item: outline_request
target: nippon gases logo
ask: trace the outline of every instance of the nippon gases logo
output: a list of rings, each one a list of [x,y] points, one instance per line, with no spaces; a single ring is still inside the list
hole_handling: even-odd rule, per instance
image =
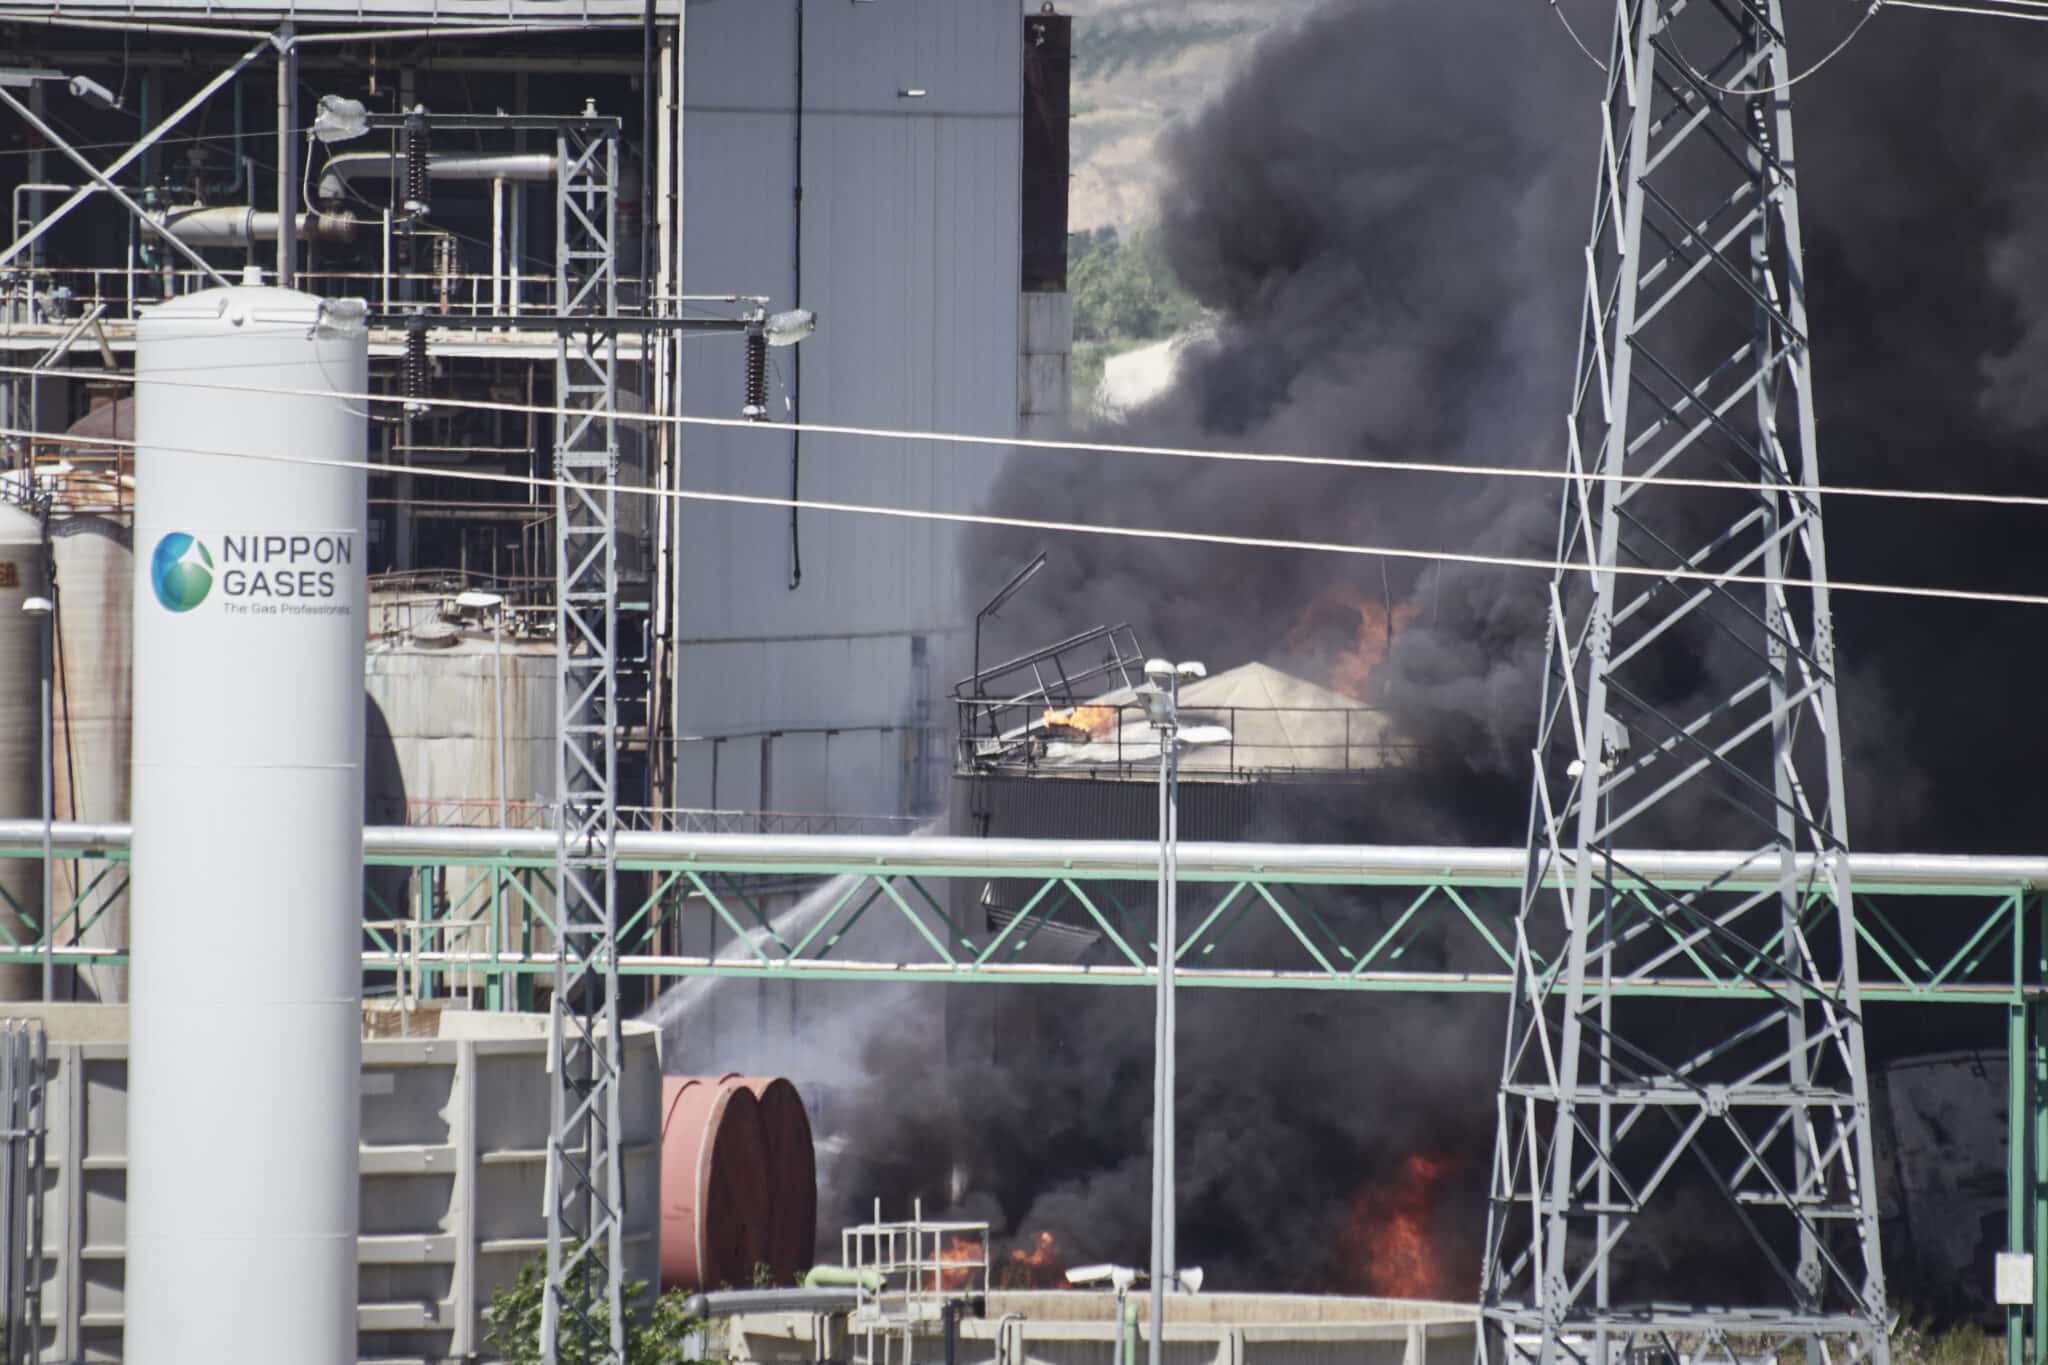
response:
[[[194,534],[171,531],[160,538],[151,557],[152,586],[160,604],[173,613],[186,614],[212,598],[228,616],[349,615],[354,608],[344,599],[353,581],[350,573],[356,547],[354,533],[224,534],[212,538],[218,556]]]
[[[161,537],[152,556],[151,571],[153,588],[160,603],[168,610],[178,613],[187,612],[201,604],[212,589],[214,578],[214,561],[204,545],[191,535],[181,532],[171,532]]]

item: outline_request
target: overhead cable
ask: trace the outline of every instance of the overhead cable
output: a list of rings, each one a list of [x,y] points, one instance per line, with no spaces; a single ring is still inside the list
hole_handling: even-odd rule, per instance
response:
[[[1719,84],[1694,67],[1679,51],[1674,40],[1667,39],[1674,57],[1692,79],[1723,94],[1739,97],[1750,97],[1780,93],[1790,89],[1823,69],[1851,45],[1878,11],[1893,0],[1868,0],[1864,12],[1846,35],[1828,52],[1806,69],[1775,85],[1755,87],[1732,87]]]
[[[1415,473],[1560,483],[1607,482],[1596,467],[1579,474],[1566,469],[1333,456],[1005,436],[811,422],[764,423],[750,419],[619,411],[609,415],[616,424],[720,429],[775,434],[793,432],[883,440],[907,440],[969,447],[1187,459],[1196,461],[1309,467],[1353,472]],[[1748,495],[1763,493],[2023,508],[2048,508],[2048,495],[1990,493],[1827,484],[1767,483],[1668,475],[1622,474],[1613,477],[1618,489],[1659,488],[1710,490]],[[293,389],[202,380],[171,379],[159,374],[150,380],[155,386],[231,393],[344,399],[353,402],[403,405],[409,401],[401,394],[349,393],[334,389]],[[587,416],[588,409],[494,400],[428,399],[426,408],[542,417]],[[106,370],[0,365],[0,375],[107,380]],[[55,433],[35,433],[37,439],[55,439]]]
[[[1733,586],[1769,587],[1998,605],[2048,606],[2048,594],[1943,588],[1834,579],[1824,583],[1804,578],[1619,564],[1597,570],[1589,563],[1533,557],[1267,537],[931,510],[813,498],[788,498],[693,489],[659,489],[619,485],[616,494],[686,502],[850,513],[899,519],[1192,544],[1319,553],[1429,563],[1581,574]],[[588,489],[586,485],[538,476],[463,470],[445,466],[420,466],[151,444],[148,449],[180,454],[364,471],[376,475],[422,475],[531,489]],[[65,444],[138,449],[141,443],[120,438],[66,436]],[[0,428],[0,438],[36,434],[13,428]]]

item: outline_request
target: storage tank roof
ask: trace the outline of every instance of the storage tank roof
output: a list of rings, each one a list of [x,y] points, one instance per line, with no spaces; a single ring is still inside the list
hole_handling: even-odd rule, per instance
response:
[[[0,543],[11,545],[26,544],[40,544],[43,538],[41,525],[35,516],[12,502],[0,501]]]
[[[1229,731],[1229,740],[1187,749],[1180,762],[1183,775],[1236,771],[1332,772],[1379,768],[1387,761],[1380,747],[1389,739],[1386,714],[1354,698],[1260,662],[1252,662],[1180,686],[1179,702],[1182,727],[1221,726]],[[1117,707],[1113,728],[1082,742],[1051,742],[1039,762],[1042,767],[1084,769],[1143,761],[1158,754],[1157,739],[1137,702],[1136,690],[1125,686],[1091,699],[1082,707]]]
[[[260,323],[364,330],[361,301],[326,299],[291,289],[262,285],[233,285],[189,293],[143,309],[140,317],[144,325],[160,322],[209,322],[222,319],[254,321]]]

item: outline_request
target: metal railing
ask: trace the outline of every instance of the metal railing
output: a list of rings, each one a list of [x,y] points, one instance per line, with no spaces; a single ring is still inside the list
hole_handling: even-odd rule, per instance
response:
[[[1144,681],[1145,656],[1132,627],[1125,625],[1095,627],[1048,646],[986,668],[955,685],[954,696],[960,711],[960,740],[963,762],[971,762],[974,745],[981,740],[997,740],[1049,709],[1066,708]]]
[[[1183,707],[1179,715],[1183,734],[1201,736],[1205,741],[1184,753],[1180,767],[1182,780],[1304,780],[1354,777],[1411,766],[1423,753],[1422,747],[1393,738],[1388,716],[1382,709],[1358,705],[1321,707]],[[1040,706],[1035,716],[1022,704],[963,699],[956,702],[961,714],[961,767],[964,772],[1147,778],[1158,763],[1158,739],[1140,702],[1087,702],[1064,707]],[[1017,713],[1015,723],[994,736],[979,732],[987,717],[996,712]]]
[[[655,807],[619,807],[621,828],[651,832],[800,835],[909,835],[927,821],[924,817],[883,814],[849,814]],[[499,827],[499,803],[491,799],[423,799],[405,801],[406,824],[423,827],[483,829]],[[522,830],[553,830],[553,802],[514,801],[505,803],[505,827]]]

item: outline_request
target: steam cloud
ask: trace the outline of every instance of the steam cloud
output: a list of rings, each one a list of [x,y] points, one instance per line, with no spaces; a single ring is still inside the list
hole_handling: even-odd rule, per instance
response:
[[[1262,42],[1232,86],[1172,138],[1161,234],[1174,269],[1219,321],[1173,387],[1110,439],[1551,468],[1560,462],[1600,79],[1535,2],[1340,3]],[[1801,93],[1798,131],[1825,469],[1835,483],[2041,491],[2037,444],[2048,414],[2048,155],[2040,35],[2027,26],[1889,11]],[[1485,1005],[1199,992],[1182,1003],[1182,1258],[1240,1287],[1365,1288],[1341,1262],[1347,1201],[1423,1149],[1466,1162],[1438,1222],[1449,1293],[1471,1293],[1501,1020]],[[1536,576],[1283,554],[1075,536],[1054,541],[1047,573],[1006,610],[991,657],[1103,621],[1133,621],[1150,650],[1226,666],[1254,658],[1299,667],[1320,628],[1310,607],[1334,575],[1360,595],[1414,609],[1381,674],[1402,730],[1439,753],[1444,780],[1399,816],[1361,816],[1380,837],[1518,842],[1536,705],[1543,584]],[[1072,1260],[1144,1258],[1150,1029],[1143,992],[1032,990],[995,1007],[996,1056],[936,1061],[936,1040],[974,1030],[974,1006],[895,1020],[866,1051],[871,1090],[839,1124],[851,1138],[825,1219],[863,1215],[869,1195],[977,1211],[1020,1238],[1050,1229]],[[1838,596],[1852,825],[1862,847],[2030,848],[2041,826],[2048,728],[2034,723],[2045,633],[2032,612]],[[1529,484],[1033,452],[1016,457],[992,504],[1004,514],[1548,556],[1555,532],[1555,488]],[[2017,513],[1837,499],[1829,507],[1832,570],[1841,578],[2033,589],[2048,579],[2048,543]],[[1038,541],[989,532],[973,546],[970,599],[984,598]],[[1821,52],[1849,9],[1798,7],[1797,51]],[[1979,1024],[1943,1017],[1951,1042]]]

